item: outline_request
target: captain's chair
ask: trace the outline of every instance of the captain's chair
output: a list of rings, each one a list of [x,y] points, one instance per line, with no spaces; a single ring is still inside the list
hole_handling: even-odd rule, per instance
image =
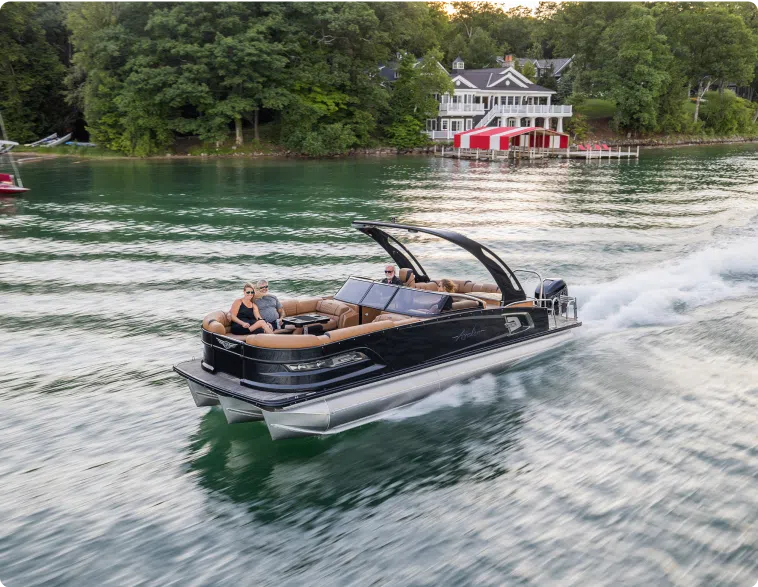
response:
[[[402,281],[404,286],[411,287],[415,284],[415,276],[412,269],[405,268],[399,269],[399,273],[398,278]]]

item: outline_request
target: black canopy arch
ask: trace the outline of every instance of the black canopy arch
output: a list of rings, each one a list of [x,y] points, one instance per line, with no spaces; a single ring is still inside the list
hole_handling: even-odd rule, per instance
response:
[[[506,264],[489,248],[469,238],[454,231],[383,222],[357,220],[352,222],[353,227],[369,236],[382,246],[399,266],[413,269],[416,281],[426,282],[430,280],[424,269],[407,248],[395,238],[382,229],[396,229],[429,234],[450,242],[464,249],[482,263],[491,275],[502,293],[502,304],[525,300],[526,296],[518,280]]]

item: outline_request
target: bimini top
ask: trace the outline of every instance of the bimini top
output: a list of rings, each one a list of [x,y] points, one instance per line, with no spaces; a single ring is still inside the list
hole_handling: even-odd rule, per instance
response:
[[[412,269],[416,282],[429,282],[430,278],[417,260],[403,244],[382,229],[386,228],[426,233],[448,241],[464,249],[482,263],[491,275],[502,293],[502,304],[525,300],[526,296],[520,284],[511,270],[493,251],[471,239],[454,231],[413,226],[393,223],[357,220],[352,222],[352,226],[377,241],[388,253],[399,267]]]

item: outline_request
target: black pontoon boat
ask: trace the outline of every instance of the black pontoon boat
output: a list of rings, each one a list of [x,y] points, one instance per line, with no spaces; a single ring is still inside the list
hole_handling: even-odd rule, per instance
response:
[[[187,380],[197,406],[221,405],[229,423],[264,419],[273,439],[337,433],[379,418],[389,411],[409,405],[458,381],[505,367],[550,349],[570,339],[573,329],[581,325],[577,318],[576,302],[561,279],[545,279],[530,270],[511,270],[493,251],[462,235],[451,231],[381,222],[355,221],[352,226],[377,241],[400,268],[401,286],[351,276],[334,296],[282,300],[287,316],[295,326],[318,324],[315,333],[230,335],[230,316],[221,310],[204,317],[202,330],[203,358],[175,365],[174,370]],[[494,285],[455,279],[457,293],[448,293],[427,275],[420,263],[388,230],[426,233],[458,245],[479,260],[492,275]],[[527,297],[515,274],[521,271],[535,275],[540,280],[534,297]]]

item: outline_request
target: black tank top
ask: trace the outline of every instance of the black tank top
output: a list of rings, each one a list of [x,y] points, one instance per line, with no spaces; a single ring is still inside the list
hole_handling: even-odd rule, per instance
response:
[[[237,314],[237,318],[252,325],[256,320],[252,307],[248,308],[245,304],[241,302],[240,307]]]

